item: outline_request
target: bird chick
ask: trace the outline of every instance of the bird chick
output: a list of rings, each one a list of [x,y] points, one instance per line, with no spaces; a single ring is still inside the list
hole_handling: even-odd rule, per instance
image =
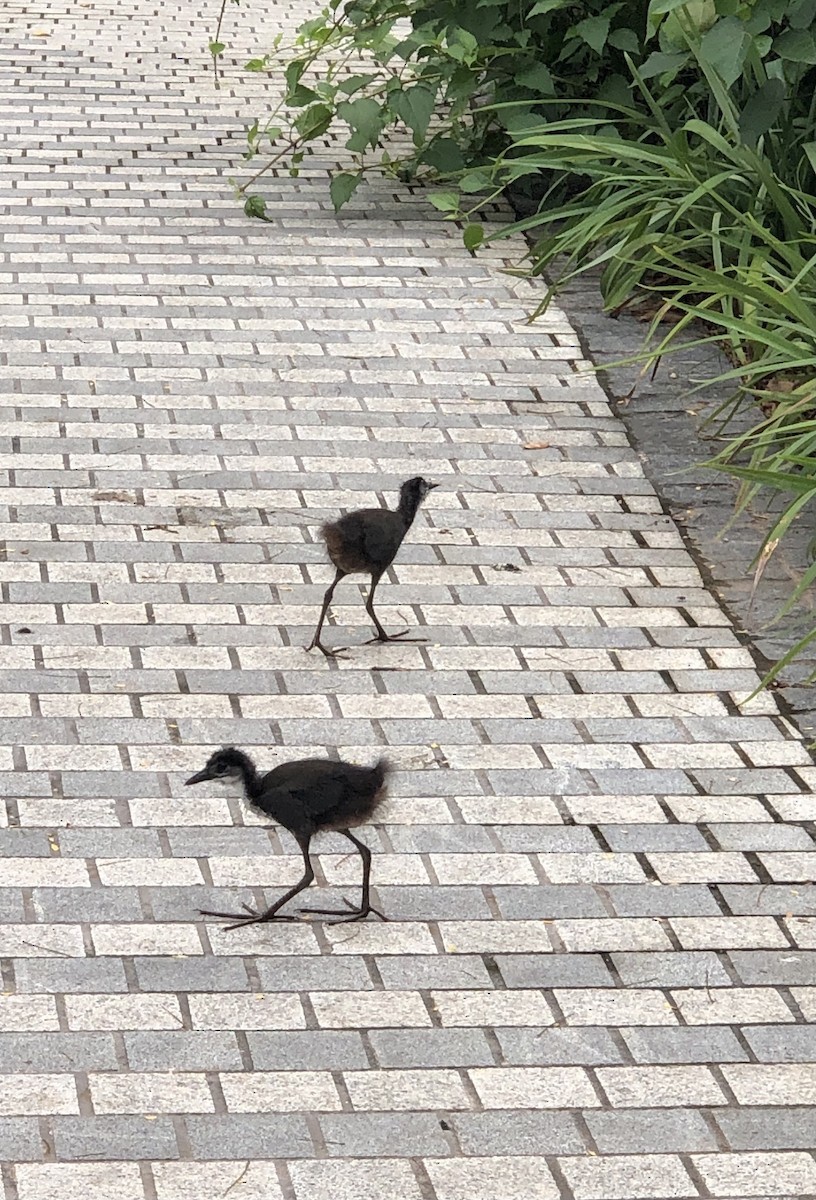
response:
[[[357,510],[344,515],[335,521],[325,523],[320,530],[330,559],[336,569],[336,576],[325,593],[322,608],[314,636],[307,650],[318,648],[326,657],[339,657],[340,651],[329,650],[321,643],[321,632],[334,591],[338,583],[348,574],[361,573],[371,575],[371,585],[365,606],[377,632],[369,642],[387,642],[405,638],[408,630],[392,635],[385,632],[373,608],[374,594],[381,577],[393,561],[425,497],[438,485],[418,476],[404,482],[401,486],[399,500],[396,510],[377,508]],[[426,640],[419,638],[406,638],[411,641]]]
[[[202,915],[220,917],[232,921],[228,929],[260,922],[295,919],[278,913],[286,903],[312,883],[314,876],[310,855],[310,843],[315,834],[322,831],[340,832],[354,844],[363,861],[362,892],[359,907],[343,900],[349,910],[305,908],[300,912],[337,916],[343,921],[358,921],[372,913],[384,920],[385,916],[370,904],[371,851],[349,829],[367,823],[386,797],[386,781],[392,766],[382,758],[371,768],[328,759],[312,758],[283,763],[262,776],[248,755],[232,746],[212,753],[204,768],[185,782],[188,786],[211,780],[241,782],[248,805],[290,831],[297,841],[303,855],[304,873],[299,882],[261,913],[244,904],[244,914],[202,911]]]

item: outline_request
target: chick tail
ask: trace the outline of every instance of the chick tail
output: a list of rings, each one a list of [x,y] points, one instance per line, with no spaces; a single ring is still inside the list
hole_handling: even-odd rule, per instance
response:
[[[386,757],[381,757],[371,769],[374,782],[379,790],[384,787],[389,777],[393,771],[393,765]]]

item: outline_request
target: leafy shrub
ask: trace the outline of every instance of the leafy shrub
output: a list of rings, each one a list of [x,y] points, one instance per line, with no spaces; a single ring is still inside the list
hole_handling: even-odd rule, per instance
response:
[[[517,113],[501,111],[501,105],[521,105],[534,112],[542,101],[557,103],[552,116],[565,115],[565,104],[590,90],[598,98],[630,99],[631,83],[625,53],[639,55],[646,30],[647,4],[557,0],[350,0],[322,10],[319,16],[300,27],[294,45],[250,61],[247,68],[258,72],[285,63],[286,92],[276,110],[250,130],[250,155],[261,153],[269,141],[280,147],[264,169],[286,157],[297,168],[304,145],[324,134],[335,119],[348,127],[349,169],[344,183],[335,187],[337,207],[346,202],[364,171],[380,167],[406,180],[447,175],[491,163],[509,145],[507,125],[516,123]],[[412,140],[397,157],[380,144],[386,132],[405,128]]]

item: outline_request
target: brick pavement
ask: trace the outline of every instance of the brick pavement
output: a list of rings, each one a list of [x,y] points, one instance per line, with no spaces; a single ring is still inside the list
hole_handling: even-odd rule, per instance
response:
[[[531,329],[521,322],[534,293],[501,272],[499,251],[471,259],[419,196],[373,184],[337,222],[326,201],[329,142],[298,179],[269,180],[270,226],[244,220],[227,183],[240,158],[242,121],[260,100],[262,80],[213,91],[202,49],[214,15],[190,5],[48,3],[30,12],[16,0],[0,37],[3,139],[0,388],[2,587],[0,995],[0,1153],[5,1200],[381,1200],[513,1200],[816,1196],[813,1126],[816,997],[812,761],[770,696],[737,710],[756,678],[751,659],[708,591],[581,358],[577,336],[557,311]],[[196,919],[197,907],[269,899],[300,874],[294,845],[213,787],[190,796],[182,781],[223,740],[254,750],[263,766],[322,749],[368,762],[385,748],[400,768],[382,824],[370,831],[377,897],[393,921],[343,927],[314,922],[228,933]],[[423,626],[428,645],[363,647],[338,664],[304,654],[329,573],[315,533],[321,519],[343,508],[392,500],[396,482],[420,470],[441,480],[381,592],[382,621]],[[356,644],[369,635],[357,586],[344,583],[326,639]],[[360,878],[342,840],[325,838],[318,883],[336,897]],[[252,26],[293,25],[308,7],[230,11],[247,49]]]

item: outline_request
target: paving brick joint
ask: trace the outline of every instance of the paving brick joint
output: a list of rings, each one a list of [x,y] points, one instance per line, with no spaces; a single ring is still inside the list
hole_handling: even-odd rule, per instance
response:
[[[327,138],[298,177],[268,176],[269,225],[246,220],[230,193],[248,113],[261,110],[277,81],[243,77],[238,64],[309,14],[307,3],[231,8],[225,86],[215,91],[205,45],[216,12],[189,4],[9,2],[1,40],[4,228],[0,277],[0,587],[0,853],[0,1153],[3,1200],[382,1200],[660,1200],[664,1197],[816,1197],[813,1127],[816,1000],[813,759],[771,694],[741,703],[758,681],[755,667],[662,508],[561,311],[525,325],[536,290],[502,271],[521,248],[504,243],[472,258],[419,194],[375,180],[335,219],[325,181],[343,153]],[[214,785],[191,795],[183,781],[219,743],[241,744],[265,766],[313,752],[369,762],[385,751],[398,768],[381,821],[363,834],[374,850],[374,899],[392,920],[344,927],[313,921],[226,932],[196,910],[270,901],[301,873],[296,846]],[[348,660],[329,662],[304,654],[331,573],[318,537],[319,523],[346,508],[393,502],[398,482],[420,472],[440,481],[377,595],[385,626],[417,625],[426,644],[369,646],[360,586],[346,580],[335,597],[325,640],[354,647]],[[359,861],[334,834],[318,843],[319,893],[334,902],[359,884]]]

